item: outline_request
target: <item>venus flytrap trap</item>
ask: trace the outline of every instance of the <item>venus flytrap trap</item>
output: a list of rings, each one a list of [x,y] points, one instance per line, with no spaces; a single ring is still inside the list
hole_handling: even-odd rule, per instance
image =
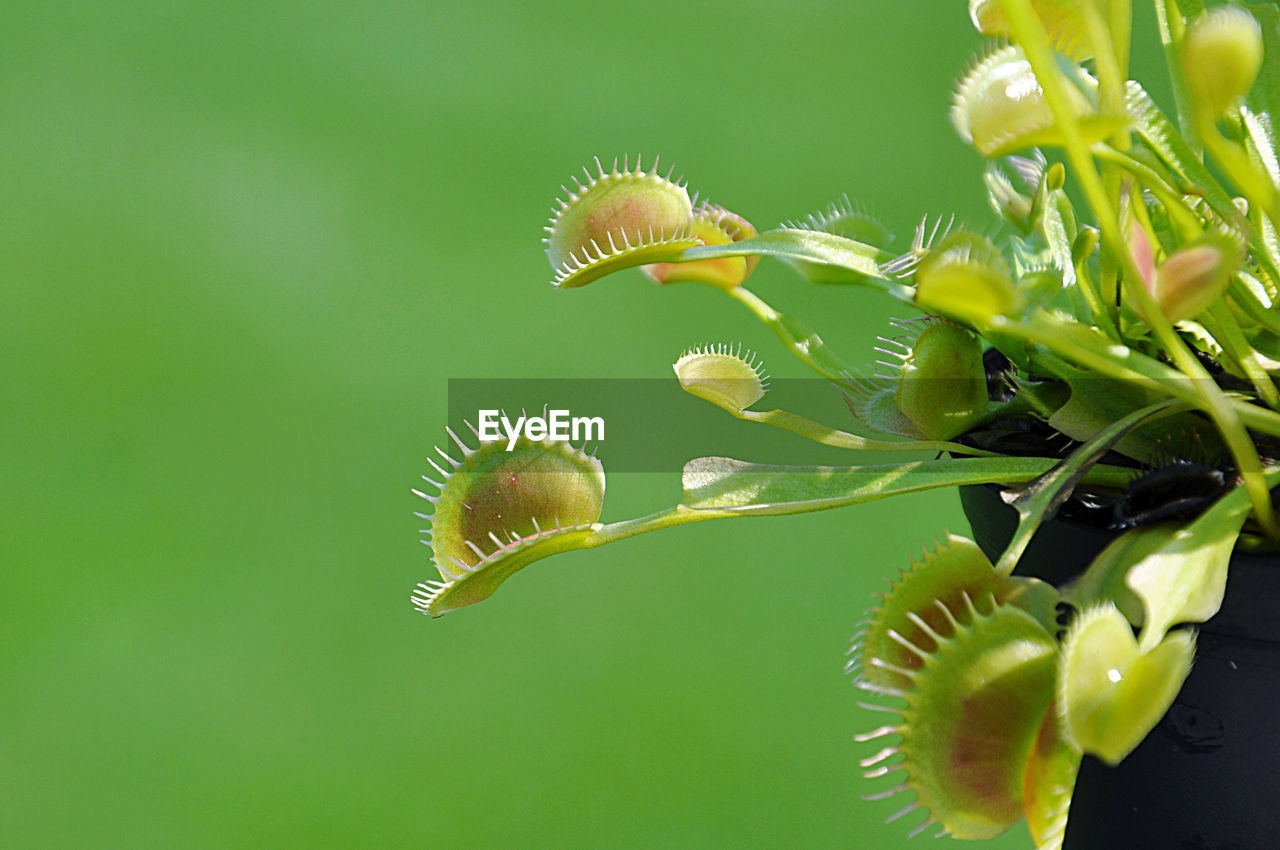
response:
[[[462,460],[437,447],[444,464],[429,461],[439,481],[422,476],[438,493],[414,492],[434,505],[434,513],[419,516],[431,522],[424,543],[430,546],[441,581],[420,583],[413,596],[413,603],[426,613],[438,614],[486,599],[503,580],[528,563],[569,546],[589,532],[600,516],[606,484],[600,461],[559,441],[534,441],[521,436],[509,444],[502,440],[482,441],[473,449],[449,430]]]
[[[889,254],[892,234],[846,197],[821,211],[760,231],[738,213],[691,197],[683,182],[627,158],[607,169],[598,162],[558,200],[545,241],[557,289],[573,289],[636,266],[655,283],[705,283],[749,311],[800,361],[844,396],[854,428],[846,430],[763,404],[769,388],[759,359],[736,342],[690,347],[672,363],[680,388],[737,418],[845,450],[929,452],[932,459],[873,465],[795,466],[707,456],[685,464],[679,503],[646,517],[602,525],[604,473],[596,458],[560,441],[487,439],[434,462],[430,543],[441,580],[420,584],[413,604],[433,617],[486,598],[515,571],[550,555],[701,520],[817,511],[939,487],[995,485],[1015,516],[1015,530],[998,554],[954,535],[910,564],[879,599],[855,640],[849,672],[894,720],[857,738],[880,748],[862,763],[870,777],[898,777],[869,797],[908,796],[895,818],[925,812],[916,827],[970,839],[995,836],[1025,817],[1038,848],[1065,847],[1073,790],[1085,754],[1118,764],[1146,737],[1178,694],[1193,663],[1197,625],[1213,618],[1222,604],[1233,552],[1276,550],[1280,474],[1280,213],[1280,13],[1273,4],[1203,8],[1199,0],[1155,0],[1179,114],[1170,119],[1128,74],[1131,10],[1127,0],[970,0],[970,16],[980,31],[1008,40],[979,60],[958,84],[950,117],[961,139],[990,160],[982,180],[1002,228],[983,236],[946,218],[923,220],[903,253]],[[813,283],[870,287],[899,302],[906,314],[879,342],[877,367],[855,368],[810,326],[765,302],[748,284],[761,257],[775,257]],[[1062,511],[1115,535],[1112,542],[1059,586],[1020,573],[1033,536]]]
[[[645,171],[638,154],[633,170],[626,156],[620,169],[616,160],[607,172],[597,158],[595,175],[584,167],[585,183],[573,178],[573,189],[563,188],[566,196],[558,202],[546,231],[547,254],[555,271],[554,284],[558,287],[578,287],[616,270],[677,259],[683,249],[703,244],[713,230],[732,240],[709,218],[695,219],[692,201],[682,182],[660,174],[656,157],[651,170]],[[702,237],[695,235],[696,227],[702,228]]]
[[[903,637],[903,644],[921,661],[918,671],[892,670],[903,681],[899,687],[872,685],[868,689],[905,702],[898,725],[877,731],[902,737],[902,743],[864,761],[869,779],[900,771],[906,776],[895,792],[914,792],[914,800],[890,819],[921,809],[929,813],[915,829],[917,833],[937,824],[937,834],[969,839],[992,838],[1002,833],[1023,818],[1023,780],[1034,741],[1050,703],[1058,649],[1053,634],[1023,610],[999,603],[990,594],[976,602],[962,590],[963,607],[958,614],[943,602],[932,606],[943,621],[937,629],[913,613],[908,616],[922,635],[915,643]],[[876,768],[881,759],[888,760],[900,755],[901,759]]]
[[[951,113],[952,121],[962,138],[985,156],[996,156],[1037,146],[1064,144],[1064,129],[1047,100],[1031,65],[1017,47],[1005,47],[995,51],[975,65],[959,84]],[[1100,113],[1093,80],[1077,67],[1062,89],[1067,108],[1088,142],[1098,141],[1125,126],[1125,116]]]
[[[850,406],[852,414],[869,429],[917,440],[949,440],[970,430],[980,422],[998,417],[1008,407],[994,402],[989,398],[982,350],[977,336],[967,329],[945,319],[933,317],[897,324],[904,334],[891,339],[881,337],[878,352],[889,359],[878,361],[881,371],[860,383],[862,391]]]
[[[692,348],[683,353],[672,366],[682,388],[687,392],[711,402],[734,414],[741,413],[764,397],[768,387],[768,379],[763,370],[763,366],[749,350],[744,353],[740,345],[735,348],[726,343]]]

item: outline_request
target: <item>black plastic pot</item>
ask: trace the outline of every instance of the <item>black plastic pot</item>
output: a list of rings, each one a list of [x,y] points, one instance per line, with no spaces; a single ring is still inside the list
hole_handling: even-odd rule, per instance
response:
[[[1238,553],[1232,559],[1224,603],[1218,615],[1200,627],[1194,668],[1170,710],[1145,740],[1116,768],[1086,756],[1076,787],[1064,844],[1065,850],[1259,850],[1280,847],[1280,557],[1274,554]],[[1063,518],[1042,525],[1021,559],[1018,572],[1060,584],[1080,572],[1116,534]],[[994,562],[1011,537],[1017,522],[1016,512],[1002,502],[995,487],[960,487],[961,500],[978,543]]]

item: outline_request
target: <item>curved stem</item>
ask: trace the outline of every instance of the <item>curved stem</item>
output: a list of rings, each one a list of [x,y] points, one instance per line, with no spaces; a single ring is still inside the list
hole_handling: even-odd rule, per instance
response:
[[[902,487],[890,494],[876,494],[867,489],[856,490],[843,497],[731,507],[714,506],[697,508],[679,504],[642,517],[600,525],[565,550],[593,548],[650,532],[710,519],[767,515],[771,516],[792,515],[844,507],[886,496],[971,484],[995,483],[1013,485],[1032,481],[1049,470],[1056,463],[1050,459],[1030,458],[1012,459],[998,456],[985,461],[978,459],[964,461],[973,472],[962,481],[952,476],[934,481],[924,478],[909,487]],[[1096,486],[1123,489],[1133,477],[1133,470],[1122,467],[1098,465],[1088,469],[1081,482]],[[919,470],[934,462],[921,461],[908,464],[861,468],[865,470],[882,470],[900,475]],[[1018,469],[1010,469],[1006,463],[1011,460],[1019,460]],[[829,468],[834,472],[841,472],[841,468]]]
[[[854,371],[829,351],[819,335],[799,321],[778,312],[762,299],[744,287],[740,286],[724,291],[749,309],[770,328],[796,357],[816,372],[841,387],[856,392],[858,388],[849,378]]]

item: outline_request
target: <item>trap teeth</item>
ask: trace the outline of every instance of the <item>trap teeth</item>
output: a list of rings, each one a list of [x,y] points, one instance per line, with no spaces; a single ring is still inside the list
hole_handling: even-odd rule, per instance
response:
[[[854,203],[847,194],[843,194],[840,198],[818,211],[805,216],[802,220],[784,223],[783,227],[829,233],[883,249],[892,239],[892,235],[885,225]]]
[[[957,85],[951,112],[952,122],[960,136],[986,157],[994,157],[1037,146],[1062,146],[1064,137],[1032,67],[1018,47],[1006,47],[997,50],[975,64]],[[1128,119],[1124,116],[1099,114],[1093,102],[1095,84],[1077,67],[1069,85],[1064,86],[1070,109],[1077,119],[1086,142],[1091,144],[1124,127]]]
[[[1079,754],[1060,745],[1052,704],[1060,655],[1051,625],[1057,593],[1037,580],[997,575],[988,558],[973,541],[950,535],[932,552],[926,550],[892,584],[855,647],[860,663],[858,684],[871,693],[894,698],[899,706],[863,706],[898,715],[898,720],[856,737],[860,743],[873,743],[880,749],[862,764],[873,779],[897,770],[906,778],[880,797],[911,790],[917,797],[910,806],[928,811],[927,824],[938,824],[959,838],[977,839],[997,836],[1023,816],[1024,810],[1035,815],[1037,835],[1056,828],[1069,802],[1070,789],[1057,793],[1058,782],[1073,771]]]
[[[880,371],[872,376],[851,376],[853,391],[847,398],[852,414],[870,429],[915,439],[948,440],[970,429],[986,415],[990,406],[980,342],[976,336],[962,326],[942,318],[932,317],[897,327],[905,333],[893,339],[881,338],[877,351],[883,358],[877,364]]]
[[[562,442],[535,441],[522,436],[509,447],[506,441],[483,442],[473,449],[451,434],[463,457],[438,485],[439,495],[419,494],[435,503],[430,519],[429,542],[442,582],[424,582],[413,592],[412,603],[421,610],[434,616],[488,598],[505,579],[531,562],[557,551],[572,548],[590,534],[602,511],[605,481],[600,461]]]
[[[1046,715],[1050,712],[1058,654],[1057,642],[1032,616],[1013,606],[995,604],[983,609],[963,593],[964,616],[948,615],[946,633],[935,633],[909,688],[902,697],[905,707],[893,709],[902,719],[893,729],[902,739],[891,754],[900,759],[870,769],[876,777],[897,770],[903,773],[902,788],[917,795],[910,807],[928,811],[928,824],[938,824],[960,839],[985,839],[1001,834],[1024,816],[1023,780]]]
[[[565,197],[557,201],[548,229],[546,253],[555,273],[553,285],[567,288],[581,286],[611,272],[630,267],[675,260],[684,250],[703,244],[695,234],[693,203],[683,184],[659,173],[656,159],[652,169],[645,171],[638,156],[633,170],[625,157],[621,169],[616,161],[608,171],[596,159],[596,174],[585,171],[586,183],[575,178],[573,188],[564,188]]]
[[[989,560],[976,544],[964,538],[951,537],[932,552],[927,551],[906,570],[885,595],[857,648],[863,677],[873,684],[896,687],[909,683],[914,672],[922,667],[927,654],[935,648],[939,636],[945,636],[953,632],[952,621],[967,616],[965,598],[983,600],[998,588],[998,579]]]
[[[763,372],[763,365],[750,350],[743,349],[741,345],[717,344],[698,347],[687,351],[673,364],[673,368],[684,390],[736,414],[744,410],[761,399],[767,390],[767,378]]]
[[[1023,305],[1023,299],[1016,286],[1008,263],[995,245],[985,237],[958,229],[940,241],[937,247],[922,255],[914,274],[916,302],[923,310],[972,322],[985,323],[996,317],[1014,315]]]
[[[782,227],[786,229],[825,233],[852,240],[877,249],[884,249],[892,239],[892,234],[884,225],[851,201],[846,193],[820,211],[807,215],[800,220],[783,222]],[[784,261],[811,282],[822,284],[854,284],[867,282],[866,274],[839,266],[786,257]]]

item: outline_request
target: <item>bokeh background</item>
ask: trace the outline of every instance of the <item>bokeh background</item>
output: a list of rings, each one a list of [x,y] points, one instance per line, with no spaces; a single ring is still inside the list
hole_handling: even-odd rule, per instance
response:
[[[980,160],[957,141],[946,119],[952,82],[981,45],[961,2],[767,3],[269,2],[251,3],[9,3],[0,15],[0,411],[0,847],[20,848],[433,847],[900,847],[913,821],[883,826],[892,803],[864,803],[854,733],[877,724],[841,670],[849,637],[875,589],[927,539],[966,527],[953,493],[923,495],[822,515],[695,525],[537,564],[485,603],[433,622],[412,612],[409,589],[432,573],[410,490],[443,432],[449,378],[662,378],[686,344],[731,339],[752,345],[779,378],[805,374],[745,311],[703,287],[655,287],[634,271],[575,292],[553,292],[538,237],[558,185],[594,154],[662,153],[704,194],[768,228],[848,193],[884,218],[904,246],[920,216],[947,212],[981,226]],[[752,285],[780,308],[807,317],[844,356],[862,362],[896,308],[870,291],[816,288],[767,261]],[[611,476],[604,518],[635,517],[679,498],[675,474]],[[1022,826],[989,847],[1027,847]]]

